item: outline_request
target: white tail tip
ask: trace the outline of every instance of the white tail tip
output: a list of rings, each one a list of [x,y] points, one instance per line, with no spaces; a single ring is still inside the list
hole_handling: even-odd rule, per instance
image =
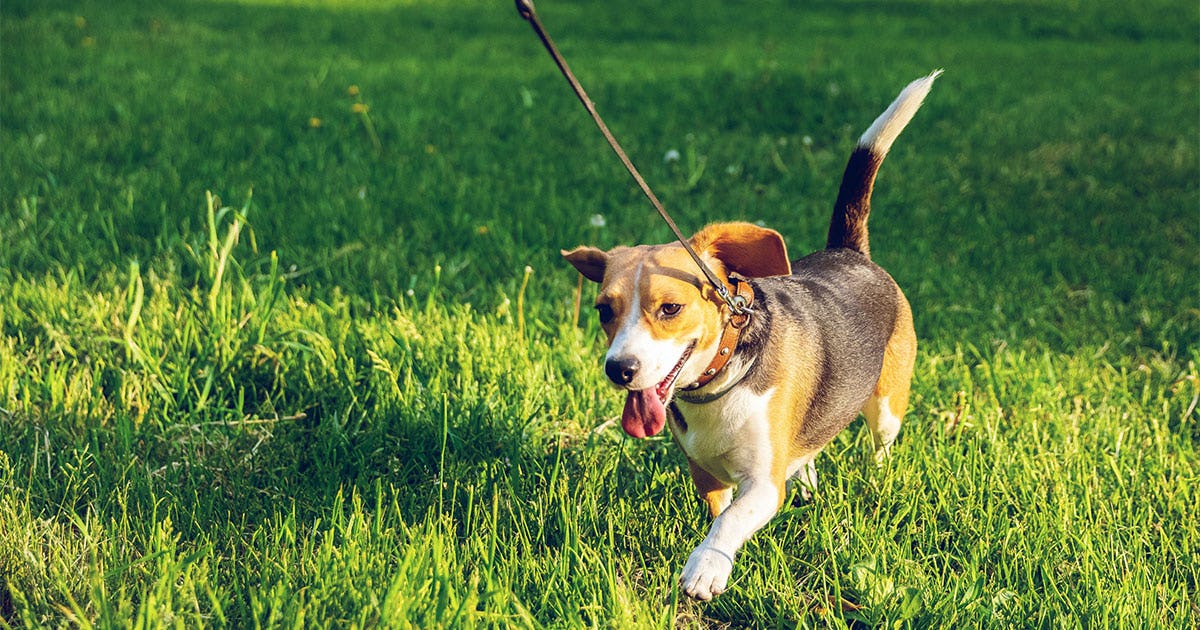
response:
[[[895,140],[913,117],[931,88],[934,81],[942,74],[943,70],[939,69],[908,84],[886,110],[880,115],[860,138],[858,146],[864,148],[881,157],[886,155]]]

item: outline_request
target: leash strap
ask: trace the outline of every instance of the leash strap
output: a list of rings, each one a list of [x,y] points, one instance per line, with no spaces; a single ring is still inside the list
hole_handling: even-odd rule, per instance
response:
[[[741,296],[731,295],[726,286],[702,260],[686,240],[680,230],[659,201],[601,118],[592,102],[558,50],[541,23],[534,9],[533,0],[515,0],[517,10],[521,17],[528,21],[581,102],[587,110],[611,147],[638,185],[708,280],[718,295],[730,308],[733,314],[740,315],[750,312],[748,305]]]

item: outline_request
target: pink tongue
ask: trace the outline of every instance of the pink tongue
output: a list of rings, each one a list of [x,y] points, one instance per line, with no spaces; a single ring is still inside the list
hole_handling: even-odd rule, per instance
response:
[[[656,388],[651,387],[641,391],[629,391],[622,415],[622,427],[631,437],[642,438],[655,435],[661,431],[665,423],[665,409],[657,393]]]

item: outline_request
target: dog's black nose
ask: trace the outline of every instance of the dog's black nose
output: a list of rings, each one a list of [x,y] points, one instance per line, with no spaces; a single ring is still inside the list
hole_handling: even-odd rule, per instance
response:
[[[628,358],[619,360],[610,359],[605,362],[605,371],[610,380],[616,384],[624,386],[630,383],[636,374],[640,366],[639,361],[635,358]]]

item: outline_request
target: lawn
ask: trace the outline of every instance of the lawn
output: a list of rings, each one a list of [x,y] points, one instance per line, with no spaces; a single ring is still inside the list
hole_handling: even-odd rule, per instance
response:
[[[603,142],[511,2],[400,0],[5,0],[0,5],[0,627],[796,627],[1196,627],[1200,621],[1200,5],[1175,1],[932,0],[789,2],[539,2],[540,15],[614,131],[686,233],[718,219],[760,221],[784,234],[794,257],[821,247],[842,168],[856,137],[908,81],[941,67],[946,72],[883,166],[874,197],[871,252],[908,293],[921,343],[908,418],[891,460],[877,469],[860,419],[817,459],[822,484],[814,502],[795,501],[742,549],[729,591],[710,604],[681,597],[677,574],[708,525],[677,448],[665,437],[634,441],[614,422],[622,401],[600,371],[603,342],[586,285],[577,317],[577,274],[557,254],[562,247],[666,241],[671,237]]]

